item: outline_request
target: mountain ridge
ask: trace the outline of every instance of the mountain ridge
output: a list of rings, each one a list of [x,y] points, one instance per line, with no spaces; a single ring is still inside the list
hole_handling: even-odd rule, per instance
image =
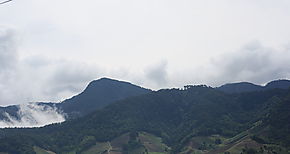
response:
[[[56,108],[54,111],[65,115],[66,120],[73,119],[90,113],[98,109],[100,109],[116,101],[130,97],[145,94],[151,92],[151,90],[140,87],[129,82],[112,79],[105,77],[99,79],[91,81],[82,92],[72,97],[65,100],[60,103],[49,103],[41,102],[36,104],[44,106],[44,110],[46,105],[52,108],[52,109]],[[277,88],[285,89],[290,86],[290,80],[281,79],[279,80],[274,80],[269,82],[264,86],[255,85],[255,84],[247,82],[233,83],[226,84],[216,88],[215,89],[231,94],[249,92],[269,90]],[[20,111],[18,105],[12,105],[14,106],[0,107],[0,121],[9,122],[11,117],[15,120],[19,120],[21,123],[21,117],[18,112]],[[8,114],[10,117],[7,117]]]
[[[248,82],[244,82],[228,83],[220,86],[215,89],[217,89],[224,92],[232,94],[235,93],[251,92],[255,91],[259,91],[273,89],[277,88],[284,89],[288,89],[290,86],[290,80],[282,79],[277,79],[279,80],[274,80],[269,82],[265,85],[266,86],[258,85]]]
[[[129,82],[121,81],[104,77],[105,78],[99,78],[101,79],[91,81],[84,90],[80,93],[70,98],[63,101],[59,104],[56,104],[57,107],[65,112],[65,113],[70,114],[73,116],[82,116],[93,111],[97,109],[99,109],[115,101],[127,98],[128,97],[140,95],[151,92],[151,90],[140,87]]]
[[[115,101],[129,97],[133,96],[140,95],[151,92],[151,89],[146,89],[128,82],[113,79],[105,78],[101,78],[96,80],[91,81],[82,92],[78,94],[59,103],[54,103],[38,102],[34,104],[42,108],[47,109],[54,110],[55,114],[62,115],[67,119],[65,120],[73,119],[88,114],[93,111],[102,108],[107,105]],[[19,123],[24,118],[20,115],[21,110],[19,105],[10,105],[12,106],[0,107],[0,126],[2,120],[5,125],[13,125],[13,121]],[[33,115],[28,115],[28,114],[35,112],[32,108],[30,113],[24,114],[29,116],[31,121],[35,121],[35,119],[40,119],[37,117],[33,117]]]
[[[286,122],[288,113],[282,105],[283,112],[277,112],[275,107],[277,103],[288,104],[284,100],[290,96],[290,90],[278,89],[274,89],[263,91],[258,91],[249,93],[229,94],[222,92],[210,87],[202,86],[191,86],[186,89],[165,89],[117,101],[99,110],[93,112],[86,116],[71,121],[67,121],[61,124],[56,124],[37,129],[7,129],[0,131],[0,150],[11,152],[24,151],[27,147],[26,151],[33,151],[33,147],[36,146],[57,153],[80,153],[89,149],[97,143],[105,143],[110,142],[128,132],[134,136],[135,132],[145,132],[156,135],[162,139],[165,144],[172,148],[171,152],[175,154],[182,153],[183,149],[188,146],[190,150],[196,149],[192,152],[199,152],[205,153],[217,149],[221,143],[225,142],[225,146],[229,146],[238,141],[243,141],[245,135],[252,143],[254,138],[255,140],[269,144],[277,144],[282,141],[286,147],[290,145],[284,138],[273,140],[268,140],[266,135],[258,133],[268,125],[272,125],[272,121],[282,114],[284,118],[280,121],[276,121],[275,126]],[[128,146],[121,147],[122,153],[132,150],[137,147],[142,147],[136,139],[126,145]],[[196,137],[203,137],[207,138],[204,142],[200,141],[197,146],[187,144],[190,142],[196,142]],[[218,134],[213,142],[206,141],[211,138],[211,136]],[[277,137],[282,132],[276,131]],[[288,130],[284,128],[280,130],[284,132]],[[280,111],[281,107],[278,105],[277,110]],[[264,119],[273,119],[268,122]],[[260,148],[265,145],[261,143]],[[254,128],[259,130],[254,132]],[[265,118],[267,115],[272,117]],[[2,135],[6,136],[3,139]],[[20,142],[23,140],[27,142]]]

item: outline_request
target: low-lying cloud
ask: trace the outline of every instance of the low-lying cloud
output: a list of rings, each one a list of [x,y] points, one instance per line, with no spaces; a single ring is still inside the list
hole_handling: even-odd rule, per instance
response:
[[[56,107],[46,105],[42,105],[31,103],[27,104],[23,104],[18,106],[19,108],[17,115],[20,119],[18,119],[14,116],[9,115],[7,112],[4,112],[2,116],[4,116],[6,120],[4,120],[0,121],[0,128],[4,128],[25,127],[41,127],[49,124],[56,123],[60,123],[64,121],[65,121],[65,115],[60,112],[62,111],[58,111]]]

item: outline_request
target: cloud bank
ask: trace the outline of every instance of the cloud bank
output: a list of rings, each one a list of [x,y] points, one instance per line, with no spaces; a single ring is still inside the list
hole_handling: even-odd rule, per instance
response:
[[[8,120],[4,120],[0,121],[0,128],[24,127],[41,127],[49,124],[56,123],[60,123],[64,121],[65,121],[65,116],[59,111],[58,111],[56,107],[44,105],[40,105],[32,103],[28,104],[23,104],[18,106],[19,108],[17,114],[20,119],[15,118],[15,117],[8,114],[9,113],[4,112],[3,115]]]
[[[166,86],[166,85],[168,81],[167,76],[168,78],[167,69],[167,61],[162,61],[160,62],[155,64],[150,66],[151,67],[145,68],[145,77],[150,81],[154,83],[157,87]]]
[[[128,81],[146,87],[154,89],[174,87],[180,87],[190,84],[206,84],[212,86],[218,86],[225,83],[232,82],[246,81],[253,82],[257,84],[263,84],[271,80],[278,79],[290,79],[290,49],[287,45],[276,48],[272,48],[265,45],[258,41],[253,41],[234,51],[221,54],[214,56],[208,61],[194,65],[180,65],[168,59],[157,60],[153,63],[149,63],[146,65],[135,68],[123,66],[118,66],[111,68],[103,67],[93,63],[89,63],[67,59],[47,57],[39,55],[29,55],[23,58],[18,56],[21,51],[18,47],[20,43],[16,31],[11,29],[0,27],[1,31],[0,36],[0,105],[19,104],[24,104],[28,102],[51,101],[58,102],[82,91],[90,81],[104,76]]]
[[[210,69],[208,70],[215,72],[212,77],[215,81],[211,84],[221,84],[229,82],[246,81],[253,82],[259,84],[263,84],[269,81],[277,79],[290,79],[290,70],[289,72],[290,64],[290,50],[287,46],[283,46],[279,48],[274,48],[268,47],[264,45],[258,41],[254,41],[247,44],[237,51],[221,55],[220,57],[214,58],[212,59]]]
[[[85,1],[58,1],[57,4],[49,0],[27,0],[23,1],[13,1],[0,7],[0,23],[7,26],[0,26],[0,105],[17,104],[39,101],[59,101],[81,92],[90,81],[104,76],[129,81],[142,86],[154,89],[173,87],[181,87],[188,84],[205,84],[215,87],[227,82],[248,81],[260,84],[279,78],[289,78],[289,48],[283,46],[290,43],[290,1],[263,1],[241,0],[234,1],[224,0],[183,0],[179,1],[157,0],[138,1],[132,0]],[[249,44],[253,40],[259,40]]]
[[[57,58],[52,59],[48,57],[37,55],[30,55],[22,58],[18,55],[24,51],[18,49],[18,47],[21,42],[18,38],[19,34],[13,29],[1,26],[0,29],[0,97],[0,105],[19,104],[24,104],[29,102],[46,101],[56,101],[58,102],[79,92],[85,87],[88,82],[98,77],[98,73],[101,71],[98,67],[86,64],[85,62],[78,62],[65,59]]]

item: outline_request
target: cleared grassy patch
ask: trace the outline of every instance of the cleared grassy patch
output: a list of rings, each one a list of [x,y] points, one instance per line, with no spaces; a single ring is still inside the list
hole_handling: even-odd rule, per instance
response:
[[[82,153],[83,154],[98,154],[105,153],[109,150],[110,146],[109,143],[105,142],[102,143],[98,142],[97,141],[96,145],[93,146],[87,150]]]
[[[54,154],[56,153],[46,150],[45,150],[39,147],[35,146],[33,148],[36,153],[37,154]]]
[[[163,154],[168,153],[166,152],[170,150],[170,148],[162,142],[162,139],[151,134],[144,132],[140,132],[139,135],[138,139],[140,139],[141,143],[144,145],[148,152],[148,153],[157,154]]]
[[[126,133],[112,140],[110,144],[111,144],[112,148],[111,152],[112,150],[112,152],[116,151],[117,152],[121,152],[122,150],[123,145],[127,144],[129,140],[129,133]]]

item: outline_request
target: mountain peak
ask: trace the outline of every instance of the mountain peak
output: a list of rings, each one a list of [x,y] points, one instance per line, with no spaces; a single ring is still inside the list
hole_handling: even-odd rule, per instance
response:
[[[119,80],[109,78],[107,77],[103,77],[101,78],[93,81],[117,81]]]
[[[91,81],[88,85],[99,83],[121,83],[132,84],[130,82],[122,81],[119,80],[106,77],[102,77],[102,78]]]
[[[143,88],[139,86],[132,84],[128,82],[107,78],[104,77],[90,82],[83,92],[71,98],[64,101],[60,105],[61,108],[67,113],[77,113],[77,111],[80,115],[84,115],[95,110],[102,108],[107,105],[119,100],[124,99],[128,97],[140,95],[147,93],[149,93],[151,90]]]

